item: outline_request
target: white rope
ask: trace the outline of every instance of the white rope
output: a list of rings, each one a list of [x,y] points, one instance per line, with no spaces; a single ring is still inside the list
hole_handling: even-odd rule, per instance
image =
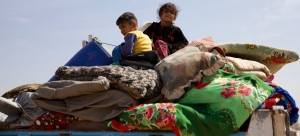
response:
[[[112,46],[117,46],[119,45],[115,45],[107,43],[102,42],[100,43]]]

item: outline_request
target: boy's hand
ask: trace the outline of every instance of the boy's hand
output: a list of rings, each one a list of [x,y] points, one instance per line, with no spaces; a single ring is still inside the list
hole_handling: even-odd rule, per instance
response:
[[[119,48],[122,54],[122,48],[125,44],[125,42],[122,42],[119,46]]]

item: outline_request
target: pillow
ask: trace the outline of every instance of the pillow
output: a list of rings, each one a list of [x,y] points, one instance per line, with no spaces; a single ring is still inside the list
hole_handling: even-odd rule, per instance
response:
[[[225,55],[222,49],[216,46],[216,45],[212,37],[207,37],[205,38],[201,38],[193,41],[187,46],[194,46],[203,44],[202,45],[206,48],[199,49],[202,51],[211,52],[215,54],[219,54],[225,57]]]
[[[297,61],[299,59],[299,55],[296,52],[288,50],[273,47],[267,46],[248,43],[226,43],[222,44],[218,44],[217,46],[221,48],[227,57],[228,56],[244,59],[256,61],[261,63],[267,66],[271,73],[275,74],[278,71],[285,65],[289,63]]]
[[[155,69],[159,74],[164,86],[160,92],[165,95],[165,99],[172,100],[179,98],[185,93],[184,88],[190,86],[191,82],[199,81],[203,75],[209,76],[214,74],[219,68],[223,67],[226,62],[226,59],[218,54],[217,55],[212,53],[200,51],[205,48],[203,44],[198,44],[193,46],[187,46],[184,48],[165,58],[156,65]]]
[[[201,46],[201,44],[205,46],[207,49],[207,51],[209,51],[214,47],[216,46],[214,41],[212,37],[208,37],[204,38],[201,38],[193,41],[187,46],[195,46],[200,44]]]

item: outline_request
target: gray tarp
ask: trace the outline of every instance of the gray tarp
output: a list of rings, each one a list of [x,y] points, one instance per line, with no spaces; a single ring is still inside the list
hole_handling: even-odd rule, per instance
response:
[[[4,97],[0,97],[0,127],[18,128],[27,127],[31,125],[36,119],[38,116],[45,112],[45,111],[34,102],[32,98],[34,93],[30,92],[25,92],[20,94],[19,94],[15,100],[3,98]]]
[[[15,102],[11,100],[13,99],[7,99],[3,97],[0,97],[0,128],[5,126],[17,120],[21,114],[22,112],[21,107]]]

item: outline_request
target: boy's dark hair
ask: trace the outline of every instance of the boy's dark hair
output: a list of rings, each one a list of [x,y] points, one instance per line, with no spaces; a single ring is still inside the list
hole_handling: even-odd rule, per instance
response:
[[[175,4],[169,2],[164,4],[158,9],[158,14],[160,18],[161,16],[164,11],[168,11],[173,14],[174,14],[175,17],[174,18],[175,20],[179,11],[176,6]]]
[[[135,15],[133,13],[129,12],[127,12],[123,13],[118,19],[117,18],[116,25],[118,25],[122,23],[127,23],[132,24],[132,22],[136,22],[137,24],[137,19]]]

